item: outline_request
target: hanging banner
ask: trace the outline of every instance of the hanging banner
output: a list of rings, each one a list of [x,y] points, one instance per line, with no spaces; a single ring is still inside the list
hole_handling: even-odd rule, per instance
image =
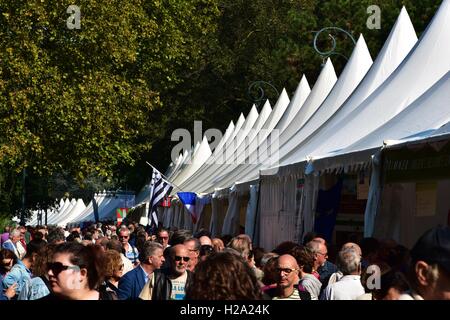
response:
[[[128,213],[129,208],[117,208],[116,211],[117,221],[119,225],[122,223],[123,219],[125,219]]]
[[[171,201],[172,197],[170,196],[166,196],[165,198],[164,196],[161,206],[166,208],[170,208],[171,204]]]

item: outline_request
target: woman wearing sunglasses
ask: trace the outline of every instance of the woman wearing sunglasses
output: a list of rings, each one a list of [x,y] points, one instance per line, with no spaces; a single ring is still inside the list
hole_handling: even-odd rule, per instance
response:
[[[98,290],[99,284],[103,281],[104,260],[100,246],[91,245],[85,246],[78,243],[64,243],[56,246],[53,256],[52,262],[48,264],[48,272],[49,282],[53,293],[44,298],[52,300],[102,300],[104,299]]]

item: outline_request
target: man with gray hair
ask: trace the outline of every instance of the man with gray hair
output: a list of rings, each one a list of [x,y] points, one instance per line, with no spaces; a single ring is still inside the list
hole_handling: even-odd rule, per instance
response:
[[[320,282],[322,283],[322,289],[326,287],[329,279],[332,274],[338,271],[337,267],[332,263],[328,261],[328,251],[326,243],[324,239],[319,237],[315,237],[312,241],[308,242],[306,246],[314,255],[314,271],[318,273]]]
[[[337,266],[344,276],[339,281],[327,286],[322,295],[322,300],[354,300],[365,293],[364,287],[362,286],[360,277],[361,273],[361,255],[353,248],[349,248],[340,251],[337,260]]]
[[[127,273],[120,279],[118,289],[118,297],[122,300],[134,300],[141,299],[150,300],[152,296],[152,290],[154,283],[154,271],[160,268],[163,263],[164,263],[165,259],[163,255],[163,248],[161,244],[154,242],[146,241],[139,256],[140,261],[140,265],[135,268],[131,271]]]
[[[4,242],[2,246],[3,249],[7,249],[11,251],[16,255],[17,259],[21,260],[22,259],[24,255],[21,251],[19,245],[20,247],[20,239],[21,233],[19,229],[13,229],[9,234],[9,239]]]

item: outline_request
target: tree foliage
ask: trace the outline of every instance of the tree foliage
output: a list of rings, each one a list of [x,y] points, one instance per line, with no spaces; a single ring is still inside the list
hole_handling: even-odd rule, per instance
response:
[[[81,8],[81,29],[68,29],[67,24],[69,3],[53,0],[29,1],[0,0],[0,202],[3,212],[11,212],[20,207],[22,169],[27,168],[27,186],[37,186],[27,193],[28,206],[56,195],[53,191],[64,185],[52,178],[58,175],[69,181],[74,178],[80,188],[93,188],[92,179],[97,181],[96,187],[113,185],[138,191],[149,175],[150,168],[144,162],[149,161],[164,171],[170,161],[170,151],[176,142],[170,142],[171,132],[177,128],[193,129],[193,120],[203,120],[203,130],[213,127],[224,130],[230,120],[236,120],[240,112],[247,113],[254,102],[247,92],[250,83],[259,80],[270,82],[280,92],[284,86],[291,96],[302,75],[306,75],[312,87],[318,75],[323,58],[314,51],[312,43],[316,31],[331,26],[343,28],[357,38],[362,32],[374,59],[385,41],[402,6],[406,6],[419,35],[423,32],[442,0],[413,1],[409,0],[155,0],[108,1],[80,0],[74,2]],[[367,9],[372,4],[381,8],[381,29],[368,29],[366,23],[369,16]],[[336,33],[337,51],[349,58],[354,44],[343,33]],[[331,56],[338,75],[347,61],[341,56]],[[321,49],[329,49],[330,39],[325,33],[318,42]],[[269,88],[264,88],[273,106],[278,94]]]

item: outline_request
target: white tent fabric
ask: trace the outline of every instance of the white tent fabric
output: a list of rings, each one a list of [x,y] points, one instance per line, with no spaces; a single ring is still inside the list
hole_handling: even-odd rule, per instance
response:
[[[320,136],[316,134],[314,143],[309,143],[306,148],[297,150],[292,156],[282,162],[282,164],[294,163],[310,155],[317,156],[342,149],[348,146],[382,125],[400,112],[425,92],[443,76],[447,73],[450,67],[450,43],[447,38],[450,31],[450,0],[445,0],[418,42],[401,64],[386,80],[383,84],[372,93],[366,100],[339,122],[327,126],[326,130],[321,131]]]
[[[191,162],[186,169],[177,176],[177,178],[172,181],[175,185],[178,185],[185,181],[185,180],[199,169],[206,161],[210,157],[212,153],[206,136],[204,136],[203,140],[195,152],[192,158]]]
[[[300,109],[304,104],[306,100],[309,96],[311,92],[311,88],[305,75],[303,75],[299,83],[291,101],[290,104],[283,115],[276,127],[281,131],[282,131],[291,123],[293,119],[298,113]]]
[[[397,20],[393,27],[389,36],[379,54],[364,78],[343,105],[325,122],[313,133],[310,134],[307,140],[307,134],[311,133],[308,125],[297,134],[299,145],[292,151],[293,155],[288,154],[288,158],[285,162],[290,163],[301,158],[296,152],[301,151],[305,144],[319,144],[333,135],[333,130],[327,128],[333,128],[344,119],[384,82],[401,63],[417,42],[417,37],[415,33],[414,28],[405,8],[403,7]],[[323,107],[319,110],[326,110]]]
[[[244,144],[248,135],[252,133],[252,128],[254,131],[254,126],[256,123],[259,115],[254,104],[252,108],[248,115],[246,120],[241,129],[237,134],[235,138],[225,145],[226,148],[222,158],[216,159],[214,163],[210,164],[209,168],[206,171],[210,173],[209,179],[213,175],[217,176],[221,172],[234,163],[235,163],[239,156],[238,153]],[[199,192],[202,192],[203,184],[198,185]]]
[[[345,152],[351,152],[381,146],[384,140],[389,139],[399,139],[428,132],[429,134],[446,124],[450,119],[450,70],[425,93],[405,109],[396,116],[386,123],[366,136],[345,149]]]
[[[50,225],[54,224],[54,222],[59,216],[62,213],[68,208],[70,207],[71,209],[71,202],[67,197],[62,207],[59,208],[59,210],[55,211],[52,215],[48,216],[48,221],[46,222]]]
[[[236,124],[233,129],[233,131],[222,145],[222,146],[216,148],[211,156],[201,168],[181,185],[180,188],[183,190],[188,190],[190,191],[195,190],[194,186],[202,182],[209,176],[214,173],[211,170],[211,164],[217,163],[223,159],[225,153],[228,145],[232,144],[230,141],[234,141],[237,135],[240,131],[245,121],[245,118],[242,113],[241,114]]]
[[[304,126],[299,129],[293,137],[281,145],[280,156],[284,157],[300,143],[304,143],[308,137],[325,123],[335,114],[360,83],[372,65],[372,60],[363,36],[361,35],[346,66],[332,90],[325,100],[314,114]]]
[[[60,219],[59,220],[55,222],[58,226],[64,226],[75,217],[79,215],[82,211],[86,209],[86,205],[84,203],[82,199],[78,199],[76,202],[75,206],[66,214],[64,218]]]
[[[256,243],[255,238],[256,217],[257,211],[258,199],[259,189],[259,185],[257,184],[251,184],[250,187],[249,198],[246,215],[245,228],[245,233],[250,236],[250,237],[254,243]]]
[[[56,215],[55,214],[49,223],[50,224],[57,224],[57,222],[63,218],[73,209],[76,204],[76,199],[73,198],[65,209],[61,211]]]
[[[249,156],[258,160],[256,164],[244,166],[243,170],[236,171],[222,181],[224,187],[236,183],[251,181],[258,178],[263,163],[268,167],[272,167],[278,163],[279,153],[275,153],[271,158],[269,153],[275,149],[275,151],[289,141],[295,133],[307,119],[305,119],[319,107],[330,92],[336,82],[336,75],[331,60],[328,59],[319,76],[311,92],[306,99],[303,105],[299,107],[289,104],[288,108],[298,108],[299,112],[294,116],[289,124],[280,121],[276,122],[274,129],[279,131],[279,137],[278,141],[268,141],[268,137],[265,138],[258,148]],[[281,131],[281,127],[286,128]]]
[[[84,221],[82,220],[93,212],[93,203],[95,201],[99,207],[101,204],[105,199],[105,194],[103,193],[99,193],[94,195],[94,199],[89,203],[85,210],[82,211],[79,215],[75,217],[70,221],[68,222],[69,224],[78,223],[82,221]]]
[[[225,162],[221,165],[215,167],[215,176],[209,179],[208,183],[214,185],[218,183],[222,183],[223,178],[227,176],[228,173],[234,171],[239,165],[245,161],[245,157],[248,153],[251,148],[251,143],[255,145],[258,138],[261,134],[261,130],[268,119],[272,111],[270,105],[271,104],[266,103],[263,108],[262,111],[254,123],[252,128],[248,132],[244,132],[242,140],[235,146],[229,151],[224,152],[229,156]],[[210,187],[205,188],[203,184],[200,189],[207,192],[212,190]]]
[[[242,159],[242,163],[232,168],[221,180],[219,185],[217,184],[210,187],[216,189],[231,187],[230,186],[235,182],[239,180],[235,178],[241,176],[247,177],[248,174],[259,160],[261,154],[259,150],[262,148],[266,148],[270,138],[270,133],[272,133],[278,123],[289,116],[290,112],[289,109],[296,108],[297,110],[301,107],[294,106],[289,102],[289,98],[285,90],[283,90],[274,108],[257,135],[250,139],[248,147],[243,153],[246,157]],[[297,100],[300,104],[307,97],[303,97],[299,94],[307,92],[309,90],[303,90],[304,84],[298,86],[302,89],[298,91]]]
[[[371,155],[381,148],[385,140],[395,140],[409,138],[421,139],[430,135],[447,123],[450,119],[450,70],[425,93],[401,112],[383,125],[369,134],[348,147],[337,152],[331,153],[319,158],[314,159],[314,170],[321,171],[325,169],[332,170],[340,168],[344,165],[349,166],[359,163],[369,163]]]
[[[284,197],[292,198],[296,194],[296,188],[281,188],[290,177],[297,179],[302,178],[307,153],[303,152],[299,155],[294,153],[302,150],[304,146],[312,143],[319,144],[333,137],[333,131],[326,128],[334,127],[336,123],[341,123],[351,113],[385,80],[392,74],[411,50],[417,40],[414,29],[405,9],[403,8],[387,40],[372,66],[358,86],[336,113],[311,134],[309,140],[303,141],[299,138],[299,144],[293,151],[294,155],[283,159],[286,163],[304,160],[296,165],[289,165],[278,168],[278,180],[265,174],[273,174],[273,170],[263,170],[262,174],[261,199],[271,197],[271,205],[267,207],[267,214],[277,214],[282,206]],[[318,189],[318,178],[315,173],[306,177],[303,186],[298,192],[300,192],[296,213],[302,222],[297,224],[297,228],[302,228],[303,232],[311,230],[313,223],[308,214],[314,210],[316,196]],[[261,203],[261,211],[266,207]],[[263,218],[260,226],[263,228]],[[271,206],[275,206],[272,211]]]

